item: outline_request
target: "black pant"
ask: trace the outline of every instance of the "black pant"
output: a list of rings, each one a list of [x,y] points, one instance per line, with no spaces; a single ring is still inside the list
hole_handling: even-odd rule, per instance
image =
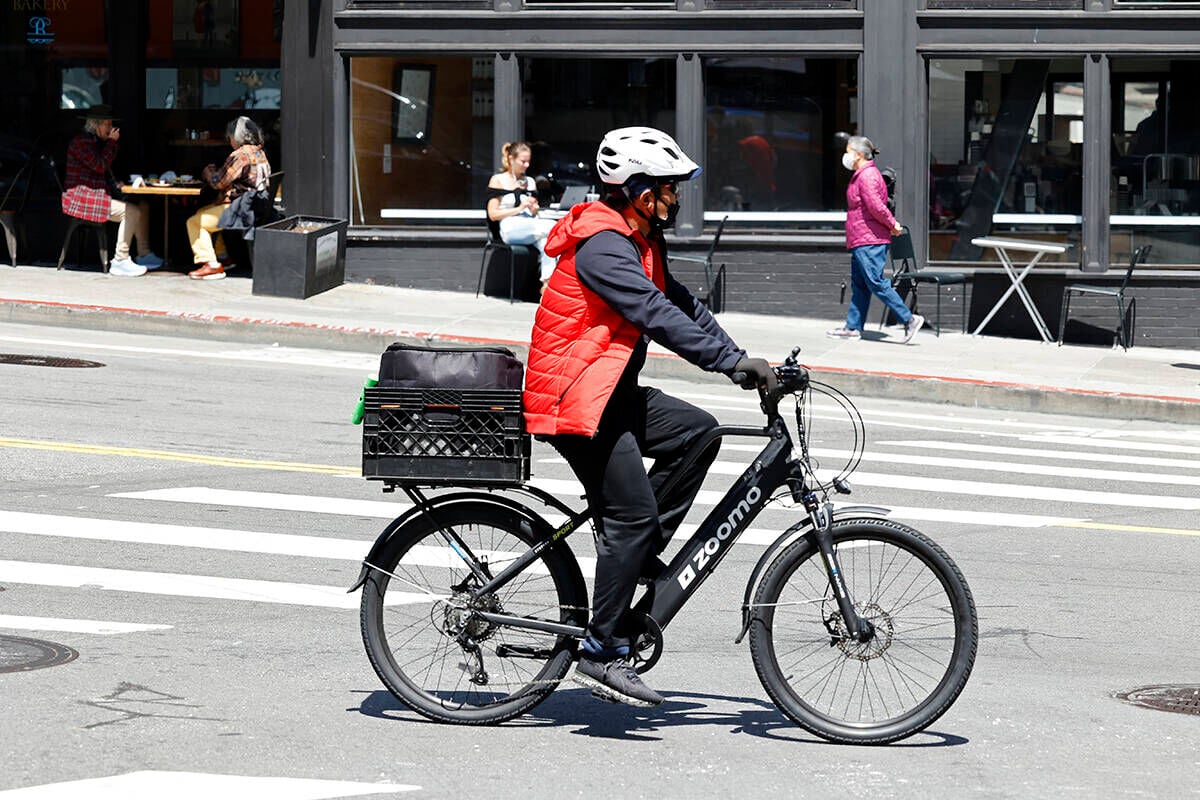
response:
[[[547,439],[564,457],[582,483],[595,518],[597,559],[590,635],[606,648],[629,646],[632,628],[626,619],[642,568],[663,550],[686,515],[720,446],[716,441],[685,472],[666,497],[658,497],[659,491],[692,443],[718,424],[710,413],[653,388],[619,385],[607,404],[594,438],[565,434]],[[650,456],[656,459],[648,474],[641,458]]]

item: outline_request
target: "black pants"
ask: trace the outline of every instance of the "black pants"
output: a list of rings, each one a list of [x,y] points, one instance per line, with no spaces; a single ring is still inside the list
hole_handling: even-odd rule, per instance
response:
[[[583,485],[595,517],[597,558],[592,617],[588,633],[607,649],[630,645],[631,629],[627,616],[639,577],[645,565],[661,552],[685,517],[720,446],[716,441],[685,473],[665,497],[657,497],[661,488],[692,443],[718,424],[712,414],[653,388],[620,385],[609,400],[594,438],[567,434],[547,439],[563,455]],[[648,474],[642,456],[656,459]]]

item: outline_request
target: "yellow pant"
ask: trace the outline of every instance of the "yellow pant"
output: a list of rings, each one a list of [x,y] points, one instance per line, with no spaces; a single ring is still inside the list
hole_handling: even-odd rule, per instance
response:
[[[229,205],[228,203],[218,203],[202,207],[187,220],[187,227],[194,258],[194,263],[201,264],[217,261],[211,234],[219,230],[219,219],[222,213]]]

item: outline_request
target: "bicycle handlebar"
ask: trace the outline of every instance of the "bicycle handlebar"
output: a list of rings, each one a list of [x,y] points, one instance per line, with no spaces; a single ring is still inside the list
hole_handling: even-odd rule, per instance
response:
[[[754,386],[758,391],[762,408],[769,418],[776,414],[779,399],[785,395],[806,389],[809,384],[809,374],[807,369],[796,360],[801,348],[796,345],[782,364],[773,368],[778,380],[778,389],[768,394],[762,385]],[[743,371],[736,371],[729,376],[735,384],[742,385],[750,376]]]

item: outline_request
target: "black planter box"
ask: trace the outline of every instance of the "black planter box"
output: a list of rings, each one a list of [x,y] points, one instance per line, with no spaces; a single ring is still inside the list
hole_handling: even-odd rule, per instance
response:
[[[255,229],[252,294],[279,296],[303,299],[344,284],[347,220],[309,216],[290,216]]]

